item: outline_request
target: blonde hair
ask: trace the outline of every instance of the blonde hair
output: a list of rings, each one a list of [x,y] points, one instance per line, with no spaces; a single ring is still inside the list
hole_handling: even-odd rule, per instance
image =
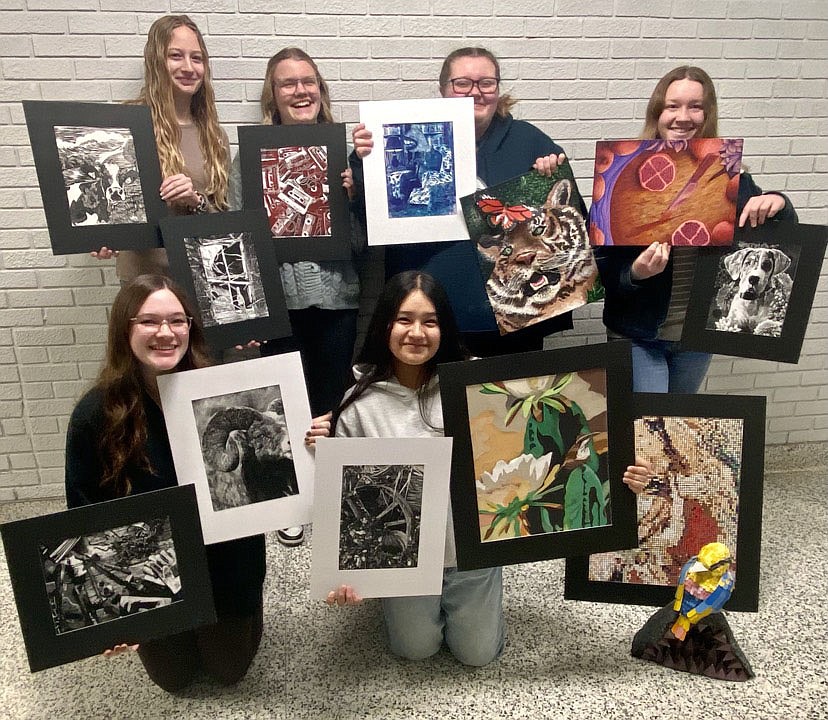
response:
[[[271,57],[267,65],[260,102],[262,117],[262,124],[282,125],[282,120],[279,114],[273,90],[273,75],[278,64],[285,60],[304,61],[312,67],[317,80],[320,96],[320,109],[316,119],[316,123],[333,123],[333,118],[330,103],[330,96],[327,84],[322,77],[314,60],[304,51],[295,47],[286,47]]]
[[[494,65],[496,79],[501,80],[501,72],[499,63],[495,55],[487,49],[482,47],[464,47],[451,52],[445,59],[442,66],[439,78],[439,83],[441,90],[450,85],[451,75],[451,66],[454,60],[464,57],[482,57],[490,61]],[[518,100],[507,93],[499,95],[496,112],[499,116],[504,117],[509,113]]]
[[[700,83],[703,89],[702,107],[704,114],[704,122],[696,137],[718,137],[718,117],[716,92],[711,77],[702,69],[695,66],[684,65],[675,68],[663,76],[656,85],[649,100],[645,117],[645,123],[640,136],[643,139],[658,139],[658,121],[665,105],[667,90],[672,83],[680,80],[687,79]]]
[[[199,135],[199,142],[204,158],[204,167],[207,178],[206,193],[218,209],[225,210],[228,206],[227,198],[229,154],[218,119],[209,63],[209,56],[202,36],[196,24],[186,15],[167,15],[156,20],[150,28],[144,50],[144,84],[138,96],[132,103],[146,105],[150,108],[161,168],[164,177],[184,172],[185,162],[180,148],[181,132],[176,116],[173,95],[173,85],[167,65],[167,53],[174,29],[184,26],[193,31],[197,38],[204,60],[204,76],[200,87],[191,100],[190,110]]]

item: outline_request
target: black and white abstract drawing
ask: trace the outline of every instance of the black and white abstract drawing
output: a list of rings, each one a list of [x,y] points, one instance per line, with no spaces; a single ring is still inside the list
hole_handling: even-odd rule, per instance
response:
[[[268,316],[267,302],[251,233],[241,232],[224,236],[188,237],[184,239],[186,251],[201,316],[205,327],[210,327],[254,319]]]
[[[76,126],[54,126],[54,132],[69,208],[71,226],[140,223],[147,222],[140,177],[132,133],[129,128],[111,128]]]
[[[296,495],[299,491],[280,387],[274,385],[193,400],[192,404],[198,430],[213,510],[218,511]]]
[[[711,300],[706,329],[727,332],[741,332],[780,338],[797,269],[798,248],[791,247],[786,249],[765,244],[738,243],[736,249],[723,255],[720,260],[719,270],[715,283],[715,295]]]
[[[423,465],[396,465],[347,465],[342,468],[342,498],[340,524],[340,570],[417,567],[418,556],[424,469]]]
[[[40,557],[55,633],[61,634],[111,621],[129,615],[166,606],[180,601],[181,583],[169,517],[163,517],[72,538],[40,545]]]

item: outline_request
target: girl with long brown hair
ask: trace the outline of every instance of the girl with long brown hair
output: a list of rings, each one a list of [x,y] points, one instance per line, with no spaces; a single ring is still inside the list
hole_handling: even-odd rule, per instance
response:
[[[70,508],[175,486],[177,480],[158,391],[158,375],[203,367],[211,363],[200,320],[183,291],[164,275],[141,275],[121,288],[111,309],[106,358],[96,383],[73,410],[67,433],[65,474],[67,504]],[[244,676],[257,650],[262,632],[262,587],[265,570],[265,549],[262,535],[207,546],[207,555],[218,621],[213,625],[141,644],[137,651],[151,680],[171,693],[188,685],[203,671],[218,684],[233,684]]]

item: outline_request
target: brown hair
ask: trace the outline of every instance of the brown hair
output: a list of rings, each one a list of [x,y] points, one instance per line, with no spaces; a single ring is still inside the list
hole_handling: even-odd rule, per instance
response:
[[[454,60],[464,57],[482,57],[488,60],[494,65],[495,71],[495,75],[500,81],[501,77],[501,72],[499,62],[493,53],[487,49],[482,47],[464,47],[453,51],[444,59],[439,78],[439,83],[441,90],[450,85],[451,73],[451,66]],[[509,113],[512,108],[518,101],[508,93],[499,95],[496,112],[499,116],[504,117]]]
[[[144,84],[138,96],[132,103],[146,105],[150,108],[161,168],[164,177],[184,172],[184,160],[180,149],[181,133],[176,116],[173,95],[173,84],[167,66],[167,53],[173,31],[180,27],[187,27],[195,33],[204,59],[204,76],[200,87],[191,100],[191,113],[199,134],[199,143],[205,158],[204,167],[208,179],[207,194],[218,209],[223,210],[228,208],[227,198],[229,154],[218,119],[209,63],[209,57],[203,37],[195,23],[186,15],[168,15],[157,19],[150,28],[144,50]]]
[[[644,126],[640,136],[643,139],[654,139],[658,137],[658,120],[664,108],[667,90],[673,82],[686,79],[698,82],[703,86],[703,100],[704,122],[701,129],[695,137],[718,137],[718,122],[717,99],[714,85],[710,77],[704,70],[695,66],[684,65],[675,68],[662,77],[656,85],[649,100],[646,112]]]
[[[282,48],[278,53],[271,57],[267,65],[260,102],[263,124],[271,124],[278,125],[282,123],[278,110],[273,89],[273,76],[277,65],[284,60],[304,61],[312,67],[318,83],[320,96],[320,108],[317,118],[317,123],[332,123],[333,119],[330,102],[330,96],[327,84],[322,77],[314,60],[304,51],[295,47]]]
[[[130,346],[131,321],[151,294],[162,289],[169,289],[183,306],[185,313],[193,318],[187,351],[175,370],[187,370],[211,365],[210,357],[199,316],[182,289],[167,277],[160,275],[140,275],[121,288],[110,311],[106,358],[95,385],[102,395],[104,425],[98,442],[102,468],[101,487],[110,489],[113,498],[130,494],[131,482],[125,471],[130,463],[145,469],[151,469],[145,448],[147,436],[146,419],[143,403],[143,396],[146,389],[140,364]]]

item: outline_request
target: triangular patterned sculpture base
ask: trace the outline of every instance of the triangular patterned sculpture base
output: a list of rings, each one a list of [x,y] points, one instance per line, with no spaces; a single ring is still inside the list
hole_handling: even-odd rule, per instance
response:
[[[722,613],[714,613],[704,618],[690,628],[684,641],[678,640],[669,632],[678,615],[671,604],[657,611],[636,634],[633,640],[631,654],[635,657],[654,662],[668,668],[705,676],[718,680],[745,681],[755,676],[746,658],[737,643],[726,619]]]

